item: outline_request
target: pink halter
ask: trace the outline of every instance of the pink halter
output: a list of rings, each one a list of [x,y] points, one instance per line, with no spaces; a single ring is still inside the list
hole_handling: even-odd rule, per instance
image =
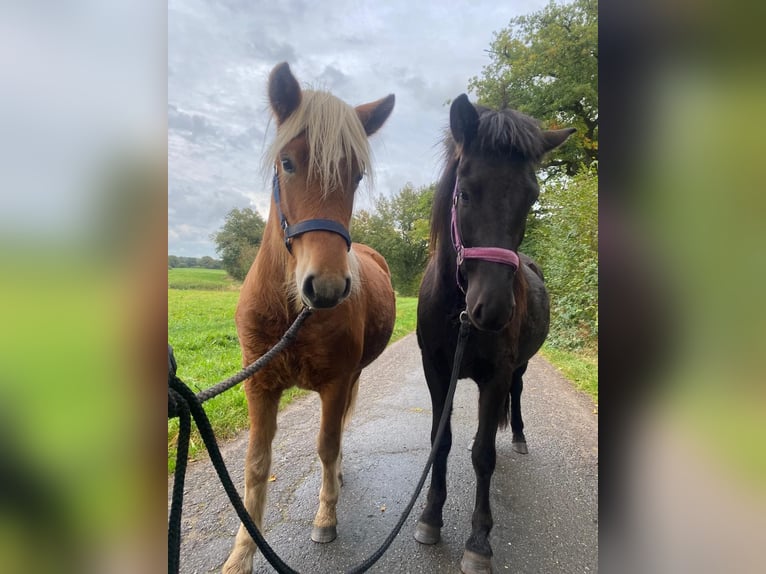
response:
[[[519,257],[514,251],[502,248],[492,247],[471,247],[467,248],[463,245],[457,223],[456,209],[458,198],[458,179],[456,176],[451,213],[451,232],[452,240],[457,256],[457,283],[461,290],[465,291],[460,279],[460,274],[459,269],[465,259],[477,259],[507,265],[512,267],[517,270],[519,266]]]

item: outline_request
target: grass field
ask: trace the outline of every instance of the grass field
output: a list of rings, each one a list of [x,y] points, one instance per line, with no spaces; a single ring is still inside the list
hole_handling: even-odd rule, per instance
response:
[[[168,270],[168,285],[169,289],[189,290],[190,289],[205,290],[231,290],[236,291],[240,285],[223,270],[198,268],[174,268]]]
[[[224,271],[192,268],[178,268],[168,270],[168,341],[173,347],[178,367],[177,375],[193,390],[198,392],[236,373],[241,367],[241,356],[233,318],[239,294],[239,284],[230,279]],[[205,407],[219,441],[231,438],[248,425],[246,400],[241,384],[206,402]],[[417,298],[397,298],[397,317],[391,343],[415,330]],[[178,418],[168,422],[168,468],[171,473],[175,466],[175,447],[178,431]],[[194,458],[205,448],[195,428],[190,442],[190,456]],[[283,393],[280,408],[306,392],[293,388]]]

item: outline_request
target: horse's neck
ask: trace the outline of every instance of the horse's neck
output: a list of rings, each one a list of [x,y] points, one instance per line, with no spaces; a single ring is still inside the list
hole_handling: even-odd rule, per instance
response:
[[[457,267],[456,254],[451,242],[451,237],[439,237],[434,254],[434,269],[439,287],[440,296],[451,305],[455,304],[461,307],[465,306],[465,296],[458,286],[457,281]]]

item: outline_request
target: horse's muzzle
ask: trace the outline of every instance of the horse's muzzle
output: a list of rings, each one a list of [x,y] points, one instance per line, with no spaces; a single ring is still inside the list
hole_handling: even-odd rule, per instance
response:
[[[347,277],[340,279],[328,279],[313,275],[308,275],[303,282],[301,290],[301,295],[303,302],[311,308],[320,309],[325,309],[334,307],[347,298],[350,293],[351,287],[351,278]]]
[[[480,295],[474,301],[470,294],[466,298],[466,310],[473,325],[479,330],[491,332],[499,332],[510,323],[514,313],[515,307],[515,302],[497,298],[498,297],[484,297]]]
[[[488,316],[484,311],[483,307],[480,306],[468,313],[470,319],[473,325],[478,329],[482,331],[497,332],[501,331],[510,321],[513,315],[513,309],[506,320],[498,319],[497,316]]]

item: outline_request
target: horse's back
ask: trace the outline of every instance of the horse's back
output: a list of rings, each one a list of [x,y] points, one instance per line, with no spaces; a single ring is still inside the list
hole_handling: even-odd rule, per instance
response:
[[[542,270],[540,267],[532,258],[525,254],[519,253],[520,262],[525,266],[535,273],[544,284],[544,275]]]
[[[384,257],[381,255],[374,249],[364,244],[358,243],[353,243],[352,247],[356,255],[366,260],[369,260],[377,264],[388,278],[390,283],[390,270]]]

